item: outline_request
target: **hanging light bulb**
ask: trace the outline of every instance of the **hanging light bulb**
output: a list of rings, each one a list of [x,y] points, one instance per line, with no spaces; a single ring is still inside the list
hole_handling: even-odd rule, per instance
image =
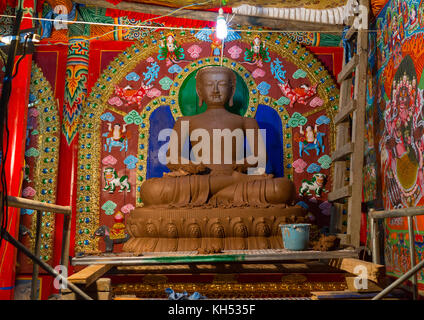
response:
[[[217,20],[216,29],[216,37],[222,40],[226,38],[228,33],[228,30],[226,21],[223,14],[223,10],[224,9],[220,8],[218,13],[219,13]]]

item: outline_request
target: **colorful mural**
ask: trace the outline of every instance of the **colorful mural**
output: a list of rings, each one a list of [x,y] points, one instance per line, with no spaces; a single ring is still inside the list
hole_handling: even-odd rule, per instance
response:
[[[146,37],[126,49],[108,65],[89,95],[86,106],[82,109],[79,141],[77,203],[76,253],[105,251],[105,242],[92,237],[95,233],[114,241],[125,240],[125,217],[133,208],[143,205],[139,194],[145,180],[154,177],[160,177],[169,170],[159,162],[159,150],[165,142],[158,141],[158,134],[162,128],[171,128],[178,117],[203,112],[206,106],[198,106],[198,96],[192,94],[195,86],[195,74],[202,67],[221,64],[234,70],[238,79],[234,107],[228,110],[249,117],[255,117],[261,128],[267,129],[267,144],[273,151],[267,165],[267,172],[279,176],[286,176],[294,181],[298,191],[298,202],[313,211],[319,226],[328,225],[330,208],[326,191],[331,189],[331,160],[330,155],[334,142],[334,128],[332,119],[338,108],[339,91],[331,76],[314,55],[298,43],[280,34],[257,33],[241,34],[234,29],[233,41],[226,42],[222,61],[216,49],[223,50],[198,31],[189,32],[181,31],[165,32],[161,31]],[[115,251],[120,251],[120,245],[115,245]]]
[[[381,200],[385,209],[403,208],[424,205],[423,157],[424,107],[423,97],[424,81],[423,73],[424,65],[423,57],[424,51],[424,16],[422,1],[414,0],[405,1],[391,0],[380,12],[375,23],[377,34],[370,36],[370,45],[367,104],[367,142],[365,172],[365,184],[364,195],[365,201]],[[385,250],[386,265],[388,274],[397,276],[404,273],[410,264],[408,250],[409,242],[407,230],[406,219],[388,219],[385,223],[387,244]],[[424,222],[422,217],[415,219],[416,237],[417,259],[421,260],[423,244]],[[423,284],[423,272],[418,277]]]

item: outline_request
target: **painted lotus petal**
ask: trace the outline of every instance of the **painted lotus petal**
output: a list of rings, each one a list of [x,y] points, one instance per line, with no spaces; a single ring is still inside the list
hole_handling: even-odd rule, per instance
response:
[[[126,77],[126,80],[131,81],[136,81],[140,80],[140,76],[136,73],[134,72],[129,73]]]
[[[102,114],[100,117],[101,120],[106,121],[113,122],[115,119],[115,117],[109,112]]]
[[[135,207],[131,204],[128,204],[124,205],[122,208],[121,206],[121,211],[122,213],[127,214],[131,212],[131,211],[135,209]]]
[[[292,77],[294,78],[292,79],[296,79],[305,78],[307,75],[305,71],[301,69],[299,69],[294,72]]]
[[[175,64],[171,66],[168,70],[169,73],[174,74],[172,73],[177,73],[177,74],[181,72],[182,70],[182,68],[177,64]]]
[[[31,132],[31,135],[38,135],[39,133],[39,131],[35,129]]]
[[[161,86],[163,90],[169,90],[173,82],[169,77],[166,77],[162,78],[159,82],[159,83]]]
[[[255,78],[261,77],[265,76],[266,72],[263,70],[259,68],[257,68],[252,72],[252,76]]]
[[[318,163],[320,163],[321,167],[324,169],[329,169],[331,165],[332,161],[331,157],[327,156],[329,155],[325,155],[323,156],[318,159]]]
[[[306,169],[307,163],[302,159],[300,158],[295,161],[294,161],[292,165],[295,169],[296,174],[297,173],[301,173],[304,172],[305,167]]]
[[[147,64],[148,63],[151,63],[155,61],[153,57],[150,57],[146,59]]]
[[[147,96],[150,98],[160,97],[159,96],[161,95],[161,91],[158,89],[154,88],[152,89],[147,92]]]
[[[316,97],[312,99],[310,103],[310,106],[313,108],[322,106],[324,103],[324,102],[320,97]]]
[[[305,209],[309,209],[309,206],[303,201],[301,201],[297,203],[295,204],[302,207]]]
[[[108,102],[110,105],[119,107],[123,105],[123,102],[119,97],[115,96],[111,98],[108,101]]]
[[[30,198],[35,196],[36,194],[36,190],[31,187],[26,187],[22,192],[22,196],[26,198]]]
[[[309,173],[313,173],[322,171],[321,170],[321,167],[315,163],[310,164],[306,171]]]
[[[282,105],[289,105],[290,103],[290,99],[286,98],[288,97],[283,96],[281,97],[276,101],[277,105],[281,106]]]
[[[267,95],[269,91],[269,89],[272,87],[266,82],[264,81],[260,83],[257,87],[257,88],[260,92],[263,95]]]
[[[136,165],[138,161],[137,157],[133,156],[134,155],[130,155],[124,160],[124,164],[126,164],[128,169],[135,169],[136,167]]]
[[[39,151],[36,149],[32,147],[33,148],[28,149],[25,153],[25,156],[30,157],[35,157],[39,156]]]
[[[28,115],[31,117],[37,117],[39,114],[39,110],[38,112],[37,108],[30,108],[28,112]]]
[[[105,165],[112,165],[112,166],[116,164],[117,163],[117,159],[111,155],[110,155],[106,156],[106,157],[102,159],[102,163]]]

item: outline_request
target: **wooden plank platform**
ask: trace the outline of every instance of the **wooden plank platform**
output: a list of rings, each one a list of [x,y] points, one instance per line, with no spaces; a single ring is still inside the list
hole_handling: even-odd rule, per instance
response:
[[[112,266],[113,265],[107,264],[97,264],[95,265],[91,265],[78,272],[73,274],[69,277],[68,278],[69,281],[75,284],[82,285],[85,287],[89,286],[102,276],[108,271],[109,271]]]
[[[197,251],[175,252],[146,252],[141,256],[117,254],[107,254],[95,256],[87,256],[77,257],[72,259],[72,265],[76,266],[81,265],[117,265],[122,266],[163,264],[202,263],[232,263],[255,262],[272,262],[292,260],[315,260],[326,259],[349,258],[358,258],[358,252],[353,249],[347,249],[323,252],[310,250],[306,251],[292,251],[284,249],[270,249],[266,250],[227,250],[219,254],[199,255]]]
[[[366,268],[367,272],[367,278],[371,281],[375,281],[373,282],[380,283],[384,278],[386,273],[385,266],[357,259],[349,258],[342,259],[333,259],[329,261],[329,266],[354,274],[355,270],[358,266],[362,266]]]

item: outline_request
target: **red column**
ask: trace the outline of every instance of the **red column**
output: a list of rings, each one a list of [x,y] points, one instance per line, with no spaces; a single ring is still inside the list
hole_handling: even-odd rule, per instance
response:
[[[8,126],[10,134],[8,142],[9,148],[7,159],[5,165],[8,194],[14,196],[21,196],[21,186],[23,175],[25,146],[27,115],[27,106],[29,98],[30,79],[32,60],[32,55],[27,55],[20,63],[19,70],[12,82],[12,91],[8,106]],[[4,300],[13,299],[17,250],[12,245],[3,240],[0,250],[0,300]],[[9,208],[7,230],[13,237],[18,238],[19,218],[19,210],[14,208]],[[22,5],[26,8],[24,16],[31,16],[31,11],[34,10],[34,0],[24,0]],[[32,28],[32,20],[27,19],[23,19],[21,25],[21,29]],[[16,57],[15,61],[20,57]]]
[[[75,255],[74,245],[75,241],[76,215],[76,179],[78,160],[78,126],[80,114],[86,99],[87,91],[89,43],[82,37],[71,37],[69,40],[66,70],[66,76],[64,100],[62,115],[62,131],[60,145],[60,155],[57,194],[56,203],[60,205],[71,205],[73,210],[71,224],[70,247],[70,257]],[[59,251],[61,247],[63,217],[57,217],[56,221],[55,244],[55,263],[59,263],[60,258]],[[69,267],[68,274],[72,273],[70,266],[66,266]]]

